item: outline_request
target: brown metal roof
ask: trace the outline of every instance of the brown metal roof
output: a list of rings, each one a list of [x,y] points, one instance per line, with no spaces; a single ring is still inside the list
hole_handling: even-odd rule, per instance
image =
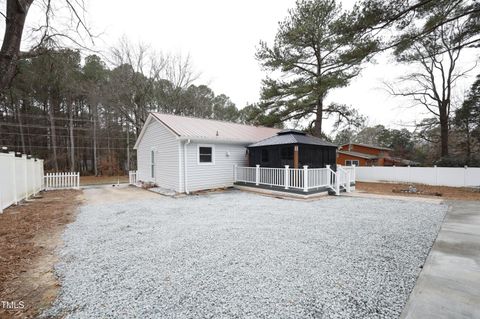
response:
[[[350,145],[356,145],[365,147],[370,148],[381,150],[393,151],[391,150],[393,149],[386,147],[373,145],[369,144],[359,143],[347,143],[340,146],[342,147]]]
[[[378,156],[370,154],[363,153],[357,152],[352,151],[338,150],[338,154],[339,153],[356,157],[367,159],[374,159],[378,158]]]
[[[152,113],[152,115],[166,126],[180,138],[199,139],[209,140],[230,141],[249,143],[256,142],[275,135],[280,131],[279,129],[260,126],[255,126],[239,124],[230,122],[174,115],[159,113]]]

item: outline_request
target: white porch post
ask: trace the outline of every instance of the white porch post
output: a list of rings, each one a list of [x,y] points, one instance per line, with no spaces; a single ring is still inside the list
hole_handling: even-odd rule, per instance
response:
[[[289,187],[289,165],[285,165],[284,177],[285,189],[288,189]]]
[[[237,180],[237,164],[234,164],[233,166],[234,172],[234,176],[233,174],[234,180],[234,184]]]
[[[327,185],[331,185],[331,174],[330,165],[326,165],[327,173],[327,177],[326,182],[327,180]]]
[[[260,165],[258,164],[256,165],[255,178],[255,183],[258,187],[259,184],[260,178]]]
[[[303,167],[304,175],[303,173],[304,180],[303,182],[304,190],[302,191],[307,192],[308,192],[308,166],[306,165],[304,166]]]

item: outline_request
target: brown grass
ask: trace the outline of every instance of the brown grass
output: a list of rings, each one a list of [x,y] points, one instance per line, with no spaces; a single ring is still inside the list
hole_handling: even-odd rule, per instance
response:
[[[117,184],[117,182],[124,183],[128,183],[130,177],[126,176],[81,176],[80,179],[80,185],[84,186],[87,185],[91,185],[112,184]]]
[[[435,186],[419,184],[407,184],[384,183],[362,182],[356,182],[356,191],[377,194],[420,197],[438,198],[458,200],[480,200],[480,190],[472,188],[451,187],[441,186]],[[402,190],[408,190],[409,185],[415,186],[419,192],[418,194],[414,193],[403,192]]]
[[[42,197],[7,209],[0,216],[0,301],[15,302],[18,308],[23,302],[24,308],[13,310],[6,310],[4,305],[0,304],[0,318],[33,318],[43,309],[47,307],[55,300],[59,286],[53,272],[53,267],[56,261],[55,249],[61,245],[61,235],[66,225],[74,220],[76,209],[82,199],[82,191],[67,190],[43,192]]]

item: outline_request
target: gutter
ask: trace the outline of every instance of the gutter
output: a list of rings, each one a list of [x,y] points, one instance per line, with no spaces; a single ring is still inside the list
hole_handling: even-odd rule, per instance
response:
[[[187,186],[188,182],[187,169],[187,145],[190,144],[191,140],[189,139],[185,141],[184,146],[184,190],[186,194],[190,194],[189,193]]]
[[[228,144],[245,145],[249,145],[255,143],[254,141],[226,139],[215,138],[197,137],[185,137],[181,136],[176,138],[178,139],[176,140],[185,141],[190,141],[202,143],[211,143]]]

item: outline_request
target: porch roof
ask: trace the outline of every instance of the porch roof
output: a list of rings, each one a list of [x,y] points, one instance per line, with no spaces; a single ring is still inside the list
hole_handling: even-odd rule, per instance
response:
[[[276,133],[277,135],[267,138],[255,143],[248,146],[249,147],[256,147],[276,145],[295,144],[302,144],[333,147],[338,147],[337,145],[321,139],[317,137],[312,136],[300,131],[296,130],[284,130]]]

